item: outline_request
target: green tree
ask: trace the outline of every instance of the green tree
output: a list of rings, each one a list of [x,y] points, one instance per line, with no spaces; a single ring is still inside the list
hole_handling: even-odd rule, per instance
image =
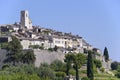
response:
[[[107,47],[105,47],[104,52],[104,54],[103,54],[105,58],[106,63],[109,59],[109,55],[108,52]]]
[[[8,51],[7,58],[7,62],[12,62],[13,64],[14,65],[19,62],[20,62],[21,58],[20,60],[22,53],[22,49],[23,49],[21,44],[19,40],[14,36],[12,36],[12,42],[11,40],[8,44],[7,51]]]
[[[88,51],[88,55],[87,64],[87,75],[90,80],[94,80],[94,75],[93,72],[94,74],[93,67],[93,57],[92,53],[93,55],[92,51]]]
[[[22,61],[23,59],[23,63],[32,64],[34,63],[36,58],[34,54],[33,50],[28,50],[24,55],[23,53]]]
[[[94,63],[97,68],[101,68],[102,66],[102,64],[100,60],[94,59]]]
[[[48,80],[46,79],[50,80],[54,80],[55,76],[55,73],[54,72],[47,63],[42,63],[39,68],[37,73],[39,77],[44,78],[41,80]]]
[[[80,53],[74,55],[73,60],[74,67],[76,71],[76,80],[79,80],[79,70],[77,70],[81,68],[81,67],[85,62],[86,58],[84,54]]]
[[[66,76],[65,72],[64,72],[59,71],[55,73],[56,77],[56,79],[54,80],[64,80],[64,79]]]
[[[114,75],[117,76],[119,79],[120,77],[120,66],[118,66],[117,73]]]
[[[51,69],[53,69],[55,71],[65,71],[65,65],[62,61],[58,60],[53,61],[50,65]]]
[[[73,66],[76,72],[76,80],[79,80],[79,70],[84,63],[85,63],[86,57],[85,55],[81,53],[75,54],[71,53],[70,55],[70,53],[66,55],[65,58],[66,65],[67,69],[66,72],[68,76],[69,72],[69,71],[71,67],[71,64],[73,64]]]
[[[65,55],[65,59],[64,62],[66,62],[66,74],[69,75],[69,70],[71,69],[71,65],[73,61],[73,58],[74,54],[70,53],[69,53]]]
[[[71,69],[71,65],[73,61],[73,58],[74,54],[69,53],[65,55],[65,60],[64,60],[66,63],[66,74],[69,75],[69,70]]]
[[[113,70],[117,70],[119,65],[120,65],[120,63],[116,61],[115,61],[111,63],[111,69]]]

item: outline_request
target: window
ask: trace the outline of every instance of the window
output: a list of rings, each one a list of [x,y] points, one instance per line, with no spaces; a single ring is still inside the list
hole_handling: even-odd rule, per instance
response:
[[[60,44],[60,41],[55,41],[55,43]]]

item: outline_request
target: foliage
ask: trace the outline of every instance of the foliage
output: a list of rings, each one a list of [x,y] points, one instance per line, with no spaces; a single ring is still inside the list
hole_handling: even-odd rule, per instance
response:
[[[35,74],[36,73],[38,69],[33,66],[35,65],[29,64],[30,65],[25,64],[23,65],[21,65],[20,68],[22,68],[26,74]]]
[[[0,75],[0,80],[42,80],[36,75],[38,74],[33,74],[31,75],[27,74],[23,74],[18,73],[14,74],[10,75],[11,74],[5,75]]]
[[[101,68],[102,66],[102,64],[100,60],[94,59],[94,63],[97,68]]]
[[[10,66],[9,64],[9,67],[4,67],[4,69],[2,70],[7,71],[10,73],[18,73],[18,72],[22,74],[24,73],[25,74],[32,74],[36,73],[36,69],[33,65],[29,65],[25,64],[24,65],[14,66]]]
[[[105,71],[105,68],[100,68],[100,71],[103,72]]]
[[[66,75],[64,72],[59,71],[55,73],[56,75],[56,79],[59,80],[64,80],[64,79]]]
[[[46,80],[47,79],[49,79],[54,80],[55,76],[55,74],[53,70],[51,69],[47,63],[43,63],[45,64],[41,64],[41,66],[39,68],[37,73],[39,77],[40,77]]]
[[[22,58],[22,62],[25,63],[29,64],[33,64],[36,58],[34,54],[33,50],[26,50],[28,51],[24,54],[23,54]]]
[[[97,68],[95,64],[93,64],[93,73],[96,74],[97,72]]]
[[[87,64],[87,75],[90,80],[93,80],[94,75],[92,74],[94,73],[93,68],[93,58],[92,51],[88,51],[88,55]]]
[[[2,67],[2,71],[3,70],[11,65],[7,64],[4,64]]]
[[[39,49],[39,45],[30,45],[29,48],[35,49]]]
[[[69,72],[69,74],[75,76],[76,74],[75,70],[74,69],[70,69]]]
[[[120,72],[118,72],[114,75],[117,76],[119,79],[120,77]]]
[[[55,74],[53,70],[51,69],[50,68],[48,64],[44,63],[45,64],[40,64],[42,65],[38,68],[35,68],[34,65],[27,65],[27,64],[16,66],[10,66],[10,65],[6,67],[3,67],[5,68],[1,71],[0,72],[0,80],[54,80],[55,78]],[[58,72],[56,76],[59,77],[61,76],[62,78],[62,80],[65,75],[65,73],[63,72]]]
[[[111,65],[111,69],[113,70],[117,70],[119,65],[120,65],[120,63],[116,61],[114,62],[112,62]]]
[[[119,79],[120,77],[120,66],[118,66],[117,73],[114,75],[117,76]]]
[[[103,54],[105,58],[106,63],[109,59],[109,55],[108,52],[107,47],[105,47],[104,52],[104,54]]]
[[[44,46],[39,46],[39,49],[43,50],[44,48]]]
[[[55,71],[65,71],[65,65],[62,61],[58,60],[53,61],[50,65],[51,69],[53,69]]]
[[[65,55],[65,59],[67,70],[66,72],[68,76],[69,72],[70,68],[71,68],[71,64],[73,64],[73,66],[76,72],[76,80],[79,80],[79,73],[78,69],[82,68],[81,67],[85,62],[86,56],[84,54],[80,53],[76,54],[69,54]]]
[[[73,62],[74,68],[76,71],[76,80],[79,80],[79,73],[78,68],[79,70],[84,63],[85,63],[85,59],[86,59],[85,55],[81,53],[77,53],[79,54],[75,54],[73,57]]]
[[[39,49],[43,50],[44,48],[44,44],[43,43],[40,45],[30,45],[29,48],[35,49]]]
[[[8,45],[8,43],[6,42],[0,44],[1,49],[6,49]]]
[[[69,70],[70,70],[72,66],[71,65],[73,61],[73,58],[74,54],[69,53],[65,55],[65,60],[64,60],[66,63],[66,74],[69,75]]]
[[[22,45],[21,45],[19,40],[14,36],[12,36],[12,42],[11,40],[8,44],[7,51],[8,51],[7,58],[6,62],[13,62],[13,66],[14,65],[19,62],[20,62],[21,57],[22,53]]]
[[[88,72],[85,70],[81,70],[80,73],[86,74]]]
[[[84,77],[80,80],[89,80],[89,78],[88,77]]]
[[[52,52],[53,50],[53,48],[47,48],[49,49],[47,50]]]
[[[51,51],[57,51],[58,50],[58,46],[57,48],[56,44],[54,48],[48,48],[48,52],[49,51],[53,52]]]

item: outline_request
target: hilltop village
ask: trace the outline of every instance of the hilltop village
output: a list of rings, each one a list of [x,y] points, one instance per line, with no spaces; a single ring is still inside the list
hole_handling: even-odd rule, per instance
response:
[[[40,63],[38,63],[43,56],[41,53],[42,57],[40,57],[39,53],[44,52],[48,53],[45,51],[41,51],[41,49],[44,50],[52,49],[56,47],[58,48],[58,49],[57,53],[61,53],[62,54],[58,56],[57,59],[62,55],[64,55],[70,52],[73,53],[85,53],[89,50],[92,50],[96,52],[97,54],[95,55],[96,59],[99,59],[102,63],[104,68],[109,70],[112,61],[105,62],[104,57],[102,54],[101,50],[92,46],[84,40],[81,36],[77,35],[73,35],[72,33],[66,33],[54,30],[32,25],[32,21],[29,17],[28,11],[24,10],[26,11],[21,11],[20,16],[20,22],[12,24],[10,24],[0,25],[0,43],[8,42],[11,41],[11,36],[15,36],[19,39],[21,44],[25,50],[28,49],[30,49],[34,47],[38,47],[39,48],[33,51],[35,52],[37,59],[36,57],[37,64],[36,62],[36,66],[39,66]],[[63,57],[60,59],[62,60],[65,58]],[[55,55],[57,54],[52,54]],[[49,53],[48,55],[50,55]],[[45,61],[44,59],[43,61]]]
[[[11,35],[13,35],[20,39],[20,41],[23,47],[23,49],[29,49],[31,45],[40,45],[44,47],[44,49],[53,48],[56,46],[60,48],[61,48],[62,51],[66,53],[70,51],[78,53],[80,52],[81,53],[85,52],[83,51],[86,50],[92,50],[93,48],[90,44],[85,41],[82,37],[78,35],[74,35],[70,33],[65,33],[58,31],[37,26],[33,26],[32,23],[31,19],[29,18],[28,11],[21,11],[20,22],[20,23],[11,24],[1,25],[0,26],[1,34],[1,38],[8,38],[8,43],[11,39],[10,38]],[[96,48],[96,49],[100,54],[100,50]]]

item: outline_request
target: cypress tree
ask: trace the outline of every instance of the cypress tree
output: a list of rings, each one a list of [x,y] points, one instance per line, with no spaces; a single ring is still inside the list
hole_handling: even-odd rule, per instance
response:
[[[93,67],[93,59],[92,52],[90,51],[88,51],[88,55],[87,64],[87,75],[90,80],[94,80],[94,77],[93,72],[94,74]]]
[[[103,54],[105,58],[106,63],[109,59],[109,55],[108,52],[107,47],[105,47],[104,52],[104,54]]]

